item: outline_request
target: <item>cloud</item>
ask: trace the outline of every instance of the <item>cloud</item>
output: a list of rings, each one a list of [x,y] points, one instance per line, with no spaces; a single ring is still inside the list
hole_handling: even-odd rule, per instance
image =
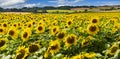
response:
[[[35,3],[37,4],[33,3],[31,4],[25,3],[28,1],[26,0],[0,0],[0,7],[5,8],[16,8],[29,7],[35,7],[40,5],[40,3]]]
[[[57,3],[58,6],[64,6],[68,5],[70,5],[68,6],[73,5],[81,1],[84,1],[82,0],[52,0],[48,2]]]
[[[105,5],[119,5],[120,3],[119,1],[111,1],[107,2],[96,2],[102,6]]]

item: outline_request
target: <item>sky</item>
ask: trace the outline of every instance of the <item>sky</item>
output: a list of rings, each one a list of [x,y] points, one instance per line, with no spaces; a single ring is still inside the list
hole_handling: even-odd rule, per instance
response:
[[[96,6],[109,5],[120,5],[120,0],[0,0],[0,7],[5,8],[16,8],[29,7],[38,7],[51,6],[56,6],[54,7],[61,6],[81,6],[85,5],[89,6],[93,5],[91,6]]]

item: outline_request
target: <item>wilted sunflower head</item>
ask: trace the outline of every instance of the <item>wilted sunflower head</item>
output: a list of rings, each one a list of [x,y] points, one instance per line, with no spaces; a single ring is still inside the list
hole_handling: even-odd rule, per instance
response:
[[[40,49],[40,45],[38,44],[31,44],[29,47],[29,53],[33,53],[39,50]]]
[[[90,34],[96,34],[99,30],[98,26],[93,24],[89,25],[87,28],[87,32]]]
[[[77,37],[76,39],[77,36],[73,34],[69,35],[65,38],[65,45],[69,47],[71,45],[76,45],[76,43]]]

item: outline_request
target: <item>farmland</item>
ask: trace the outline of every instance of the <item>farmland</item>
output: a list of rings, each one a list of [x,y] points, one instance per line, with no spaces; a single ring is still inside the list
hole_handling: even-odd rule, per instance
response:
[[[120,14],[119,12],[109,13],[111,12],[106,12],[102,13],[98,12],[99,13],[86,13],[66,14],[39,14],[27,13],[23,14],[13,13],[0,13],[0,59],[11,59],[9,58],[16,59],[60,59],[104,59],[119,59],[120,57],[120,48],[119,50],[120,42]],[[50,10],[47,11],[51,12]],[[74,11],[69,11],[72,12]]]

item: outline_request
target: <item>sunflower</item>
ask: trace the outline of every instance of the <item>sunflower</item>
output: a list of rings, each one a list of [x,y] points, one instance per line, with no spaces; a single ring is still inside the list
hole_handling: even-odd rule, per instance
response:
[[[18,50],[16,50],[16,54],[17,54],[14,59],[25,59],[28,55],[29,51],[28,53],[28,48],[25,48],[25,46],[20,47],[19,45]]]
[[[40,45],[38,44],[31,44],[29,47],[29,53],[34,53],[40,49]]]
[[[71,59],[84,59],[84,56],[80,54],[77,55],[72,57]]]
[[[65,42],[64,40],[66,46],[69,47],[71,45],[76,45],[76,42],[77,38],[76,40],[77,36],[73,34],[70,35],[69,35],[65,38]]]
[[[72,20],[68,20],[67,23],[68,27],[69,26],[72,24]]]
[[[53,55],[58,52],[60,48],[60,44],[59,40],[54,40],[56,41],[52,41],[50,42],[50,46],[48,47],[48,51]]]
[[[93,38],[90,36],[89,35],[86,39],[82,40],[81,46],[83,47],[88,45],[92,42],[89,41]]]
[[[21,39],[24,41],[28,41],[29,38],[31,34],[31,30],[28,28],[24,29],[24,30],[21,35]]]
[[[118,45],[114,45],[110,48],[109,53],[110,55],[114,55],[116,53],[119,48],[119,46]]]
[[[45,31],[45,27],[42,25],[38,25],[36,28],[36,32],[39,33],[43,33]]]
[[[30,23],[27,23],[27,27],[31,29],[33,29],[33,25],[32,22],[28,22]]]
[[[14,39],[18,38],[18,32],[15,27],[11,27],[8,31],[7,35],[8,34],[12,39]]]
[[[3,27],[7,27],[8,26],[6,22],[2,24]]]
[[[65,36],[66,32],[65,31],[61,31],[63,32],[59,32],[57,35],[58,40],[59,39],[63,39]]]
[[[0,51],[4,50],[6,48],[6,44],[8,40],[9,39],[4,38],[0,38]]]
[[[51,34],[54,35],[58,33],[59,31],[59,27],[57,26],[53,26],[51,30]]]
[[[49,54],[49,52],[47,50],[44,54],[44,58],[48,58]]]
[[[94,58],[96,55],[96,53],[92,52],[88,53],[87,53],[84,55],[86,59],[87,58],[90,59],[90,58]]]
[[[93,24],[89,25],[87,28],[87,32],[90,34],[97,34],[97,33],[99,30],[98,26]]]
[[[99,19],[97,18],[92,18],[91,21],[92,24],[98,24],[99,23]]]
[[[3,34],[4,36],[5,32],[5,28],[4,27],[0,27],[0,34]]]

